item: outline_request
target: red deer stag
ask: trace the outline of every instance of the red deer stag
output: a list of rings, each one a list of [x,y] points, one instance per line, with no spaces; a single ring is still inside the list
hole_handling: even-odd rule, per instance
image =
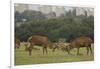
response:
[[[79,49],[82,47],[86,47],[87,51],[87,56],[89,52],[89,48],[91,52],[92,55],[92,48],[91,47],[92,39],[88,37],[84,36],[81,37],[79,37],[75,39],[70,42],[70,49],[75,48],[77,48],[77,55],[79,55]]]
[[[29,51],[29,55],[31,56],[32,48],[33,50],[34,45],[38,45],[43,47],[43,55],[45,51],[47,55],[48,50],[47,52],[47,47],[52,48],[51,42],[50,41],[47,36],[39,35],[35,35],[30,37],[29,36],[28,43],[29,41],[29,45],[26,46],[26,50]]]

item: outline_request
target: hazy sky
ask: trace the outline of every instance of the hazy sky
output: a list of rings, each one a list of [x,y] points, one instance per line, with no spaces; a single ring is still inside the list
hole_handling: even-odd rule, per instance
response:
[[[29,5],[29,9],[30,9],[38,11],[40,10],[39,7],[41,6],[37,5]]]
[[[71,10],[73,9],[70,7],[65,6],[67,7],[64,6],[56,6],[44,5],[32,4],[15,4],[16,7],[20,7],[24,5],[24,6],[27,5],[29,9],[39,11],[41,6],[47,6],[52,7],[52,11],[55,11],[56,7],[64,8],[62,7],[64,7],[66,11]]]
[[[41,11],[43,13],[47,14],[51,12],[52,11],[56,13],[58,15],[62,14],[60,13],[65,13],[66,11],[73,10],[73,8],[76,8],[76,7],[60,6],[58,6],[46,5],[32,4],[15,4],[15,10],[20,11],[18,12],[22,12],[26,10],[30,10]],[[77,7],[77,11],[76,15],[77,13],[79,15],[84,14],[84,10],[85,10],[89,13],[87,14],[93,15],[94,13],[94,9],[93,8],[81,7]]]

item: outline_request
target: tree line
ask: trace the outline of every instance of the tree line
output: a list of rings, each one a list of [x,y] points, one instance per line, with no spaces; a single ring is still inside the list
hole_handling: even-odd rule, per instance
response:
[[[53,18],[47,19],[46,18],[41,12],[34,12],[34,16],[32,12],[25,11],[25,12],[22,13],[26,16],[23,16],[23,17],[28,19],[28,22],[27,20],[24,24],[23,22],[20,26],[15,26],[15,33],[21,41],[27,41],[28,38],[33,35],[45,35],[49,37],[51,41],[56,42],[61,38],[67,39],[66,40],[68,43],[70,40],[80,36],[88,36],[92,38],[93,40],[94,38],[94,16],[90,16],[82,15],[78,16],[74,15],[74,16],[66,14],[66,16],[62,16],[57,18]],[[15,15],[15,23],[19,21],[20,21],[20,20],[22,16],[17,12]],[[33,16],[29,16],[30,13]],[[76,12],[74,11],[73,11],[74,13]],[[69,12],[68,12],[68,13],[72,14]],[[36,13],[38,14],[35,14]]]

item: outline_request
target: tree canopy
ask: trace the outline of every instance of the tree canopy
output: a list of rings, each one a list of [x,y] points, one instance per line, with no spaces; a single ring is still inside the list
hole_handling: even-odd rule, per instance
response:
[[[17,11],[15,15],[15,21],[17,22],[22,20],[19,19],[24,18],[28,19],[27,20],[27,21],[19,26],[15,26],[15,33],[21,40],[22,41],[27,41],[27,40],[30,36],[39,34],[42,35],[46,35],[51,39],[49,40],[56,42],[54,41],[58,41],[59,38],[65,38],[67,42],[68,41],[69,41],[74,38],[80,36],[85,36],[83,35],[91,37],[93,40],[94,36],[94,17],[92,16],[88,16],[84,15],[76,16],[76,15],[71,16],[71,14],[70,10],[67,14],[66,12],[66,16],[55,18],[46,19],[45,15],[40,12],[24,11],[26,12],[24,12],[21,14],[20,15]],[[75,14],[75,11],[73,11],[74,13]],[[68,14],[69,12],[70,14]]]

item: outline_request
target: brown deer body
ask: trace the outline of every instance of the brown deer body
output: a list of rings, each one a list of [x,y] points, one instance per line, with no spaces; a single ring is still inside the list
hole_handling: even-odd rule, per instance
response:
[[[92,39],[88,37],[84,36],[80,37],[79,37],[75,39],[70,42],[70,49],[75,48],[77,48],[77,55],[79,55],[79,49],[82,47],[86,47],[87,51],[87,55],[89,52],[89,48],[90,50],[92,55],[92,48],[91,47]]]
[[[36,45],[43,47],[43,55],[45,51],[47,55],[48,50],[47,52],[47,47],[51,48],[51,46],[52,46],[50,41],[47,36],[35,35],[33,36],[31,36],[28,40],[28,41],[30,45],[28,46],[26,46],[26,50],[30,51],[29,52],[29,55],[31,55],[32,50],[35,44]]]

